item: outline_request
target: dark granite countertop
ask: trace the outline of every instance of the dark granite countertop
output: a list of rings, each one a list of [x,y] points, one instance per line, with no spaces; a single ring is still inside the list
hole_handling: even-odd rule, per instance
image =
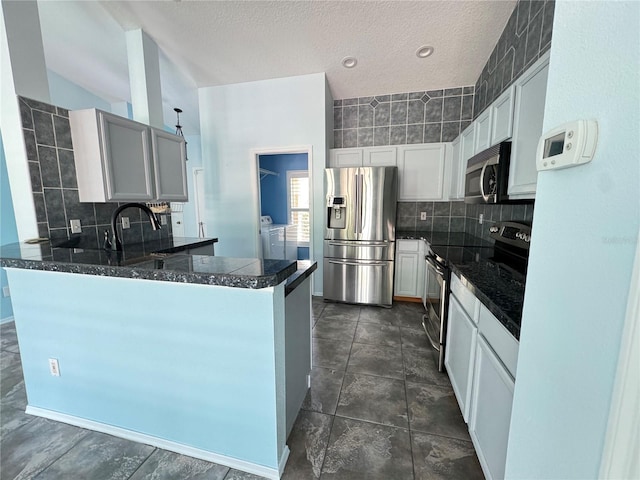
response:
[[[285,297],[291,293],[296,288],[317,269],[317,262],[312,262],[309,260],[297,260],[297,266],[298,268],[294,274],[288,277],[287,281],[285,285]]]
[[[452,271],[460,277],[462,282],[505,327],[519,341],[525,285],[517,276],[489,259],[480,259],[479,261],[464,263],[451,263]]]
[[[451,232],[434,232],[414,230],[396,230],[396,239],[420,239],[429,243],[431,249],[441,257],[446,259],[452,271],[460,277],[464,285],[469,288],[487,309],[493,313],[496,317],[515,338],[519,340],[525,286],[524,277],[496,263],[493,259],[493,243],[465,233]]]
[[[316,263],[299,267],[298,262],[289,260],[274,260],[251,258],[235,258],[204,255],[192,255],[187,253],[190,249],[214,244],[218,239],[200,239],[172,238],[137,244],[125,245],[123,252],[53,247],[47,242],[33,245],[18,243],[0,247],[0,266],[7,267],[128,278],[138,278],[152,280],[258,289],[278,285],[293,275],[304,276],[309,269],[309,274],[317,267]],[[303,272],[297,273],[301,267]]]

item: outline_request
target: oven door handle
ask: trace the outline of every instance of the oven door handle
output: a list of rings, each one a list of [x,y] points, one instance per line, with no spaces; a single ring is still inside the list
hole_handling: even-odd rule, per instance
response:
[[[432,266],[440,276],[444,277],[444,272],[441,267],[437,262],[431,255],[426,255],[425,258],[428,264]]]
[[[428,315],[426,314],[424,315],[423,316],[422,325],[426,335],[431,345],[435,350],[439,352],[440,351],[440,347],[435,343],[428,331],[428,329],[425,322],[429,322]]]

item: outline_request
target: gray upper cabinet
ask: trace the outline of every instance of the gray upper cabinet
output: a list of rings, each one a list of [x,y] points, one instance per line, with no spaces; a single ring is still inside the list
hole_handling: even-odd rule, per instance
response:
[[[154,174],[156,189],[156,197],[159,200],[170,201],[185,201],[187,197],[186,159],[184,141],[178,141],[177,136],[157,129],[152,129],[151,134],[153,150],[153,156]]]
[[[96,109],[89,109],[69,112],[70,122],[78,184],[79,198],[81,202],[116,202],[131,201],[140,202],[156,200],[169,201],[184,201],[188,200],[186,177],[186,163],[184,138]]]

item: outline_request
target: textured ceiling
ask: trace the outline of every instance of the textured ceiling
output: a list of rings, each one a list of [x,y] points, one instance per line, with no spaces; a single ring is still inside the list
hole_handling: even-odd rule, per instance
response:
[[[141,28],[154,39],[166,56],[200,87],[227,84],[321,72],[326,72],[334,98],[340,98],[451,87],[474,84],[498,39],[515,5],[515,0],[433,1],[196,1],[169,1],[39,2],[48,66],[58,73],[98,93],[122,98],[127,86],[126,47],[123,35],[118,36],[116,31]],[[427,59],[416,58],[415,50],[422,45],[434,45],[435,53]],[[355,56],[359,61],[355,69],[346,69],[340,65],[344,56]],[[110,62],[107,68],[94,66],[93,62]],[[79,22],[78,17],[86,16],[86,21]]]
[[[125,29],[142,28],[158,43],[172,61],[187,71],[198,86],[211,86],[326,71],[334,98],[428,89],[474,84],[496,43],[515,5],[514,1],[476,1],[236,1],[126,2],[110,1],[101,3]],[[435,46],[435,53],[427,59],[418,59],[415,50],[424,44]],[[340,66],[344,56],[356,56],[358,67],[350,70]]]

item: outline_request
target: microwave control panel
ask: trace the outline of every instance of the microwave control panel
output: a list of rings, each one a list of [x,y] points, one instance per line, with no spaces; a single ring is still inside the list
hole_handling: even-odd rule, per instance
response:
[[[538,171],[567,168],[590,162],[593,157],[596,148],[598,136],[598,129],[597,122],[593,120],[580,120],[564,124],[547,132],[540,138],[537,149],[536,164]]]

